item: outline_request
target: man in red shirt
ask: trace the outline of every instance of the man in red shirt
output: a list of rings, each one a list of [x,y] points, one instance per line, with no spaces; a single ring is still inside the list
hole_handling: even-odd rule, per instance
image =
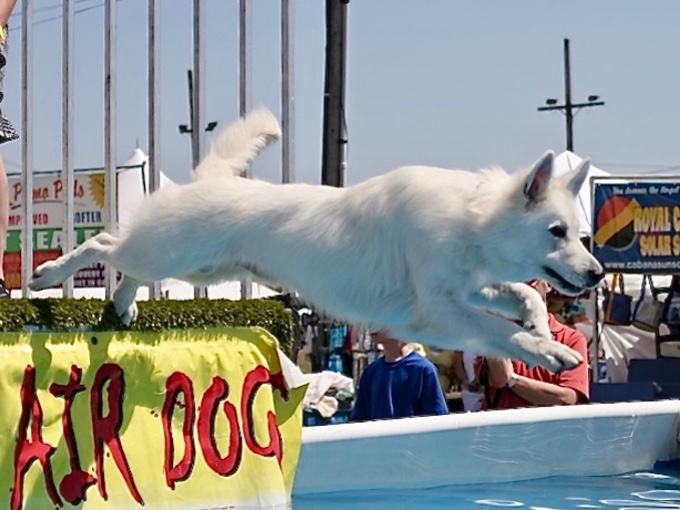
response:
[[[556,374],[540,366],[530,368],[522,361],[505,359],[478,358],[476,368],[478,379],[483,378],[482,370],[486,367],[488,382],[482,409],[506,409],[524,407],[579,404],[589,402],[589,386],[588,363],[584,362],[573,368]],[[580,353],[585,361],[588,357],[587,340],[582,333],[558,322],[552,314],[548,314],[550,331],[554,340],[570,347]],[[545,303],[551,285],[539,279],[527,283],[538,291]]]

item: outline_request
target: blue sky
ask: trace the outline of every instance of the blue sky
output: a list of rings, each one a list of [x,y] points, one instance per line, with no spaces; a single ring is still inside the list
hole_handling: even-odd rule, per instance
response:
[[[352,184],[407,163],[474,169],[498,163],[511,171],[527,166],[548,148],[560,152],[565,148],[565,120],[559,112],[536,112],[548,97],[564,98],[563,38],[571,40],[573,101],[585,101],[589,94],[599,94],[606,106],[582,110],[574,120],[574,152],[591,158],[601,168],[622,175],[653,172],[680,165],[680,67],[677,63],[680,46],[680,2],[669,0],[647,2],[628,0],[516,0],[507,2],[447,0],[351,0],[349,7],[349,45],[347,99],[349,150],[346,184]],[[161,169],[178,183],[190,179],[190,141],[176,127],[189,121],[186,72],[191,66],[191,0],[172,0],[161,4]],[[320,183],[325,1],[297,0],[295,21],[296,113],[296,180]],[[92,8],[76,15],[75,167],[94,167],[103,165],[103,0],[77,0],[76,9]],[[60,15],[59,0],[35,0],[35,43],[34,161],[37,171],[61,167],[61,20],[40,21]],[[123,163],[138,143],[146,151],[146,0],[118,0],[118,58],[117,161]],[[238,114],[238,0],[206,0],[206,121],[217,120],[223,127]],[[279,56],[280,3],[275,0],[253,0],[253,101],[280,113]],[[10,53],[2,108],[18,127],[20,120],[20,0],[10,25]],[[280,180],[280,145],[276,145],[255,164],[254,176],[273,181]],[[19,170],[20,144],[15,142],[1,148],[10,172]]]

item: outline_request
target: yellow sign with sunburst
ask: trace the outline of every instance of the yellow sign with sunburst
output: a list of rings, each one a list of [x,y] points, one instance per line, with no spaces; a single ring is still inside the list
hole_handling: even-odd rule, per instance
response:
[[[102,209],[104,209],[105,203],[105,173],[94,173],[89,175],[88,180],[90,194],[94,202]]]

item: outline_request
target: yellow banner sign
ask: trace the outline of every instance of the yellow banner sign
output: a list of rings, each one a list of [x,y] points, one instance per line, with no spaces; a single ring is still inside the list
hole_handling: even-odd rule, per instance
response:
[[[218,330],[196,330],[153,333],[128,332],[104,333],[0,333],[0,353],[4,368],[0,373],[0,509],[79,508],[89,509],[160,508],[189,510],[242,505],[281,505],[289,501],[301,443],[301,403],[305,388],[288,389],[276,340],[262,329],[227,328]]]

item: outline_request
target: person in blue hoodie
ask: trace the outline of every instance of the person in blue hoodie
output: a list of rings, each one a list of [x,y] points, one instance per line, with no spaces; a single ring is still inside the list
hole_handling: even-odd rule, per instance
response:
[[[439,381],[436,366],[426,358],[415,352],[408,343],[389,337],[384,331],[372,332],[373,342],[383,346],[383,356],[366,367],[360,379],[349,421],[361,421],[419,416],[442,415],[449,413],[445,398]]]

